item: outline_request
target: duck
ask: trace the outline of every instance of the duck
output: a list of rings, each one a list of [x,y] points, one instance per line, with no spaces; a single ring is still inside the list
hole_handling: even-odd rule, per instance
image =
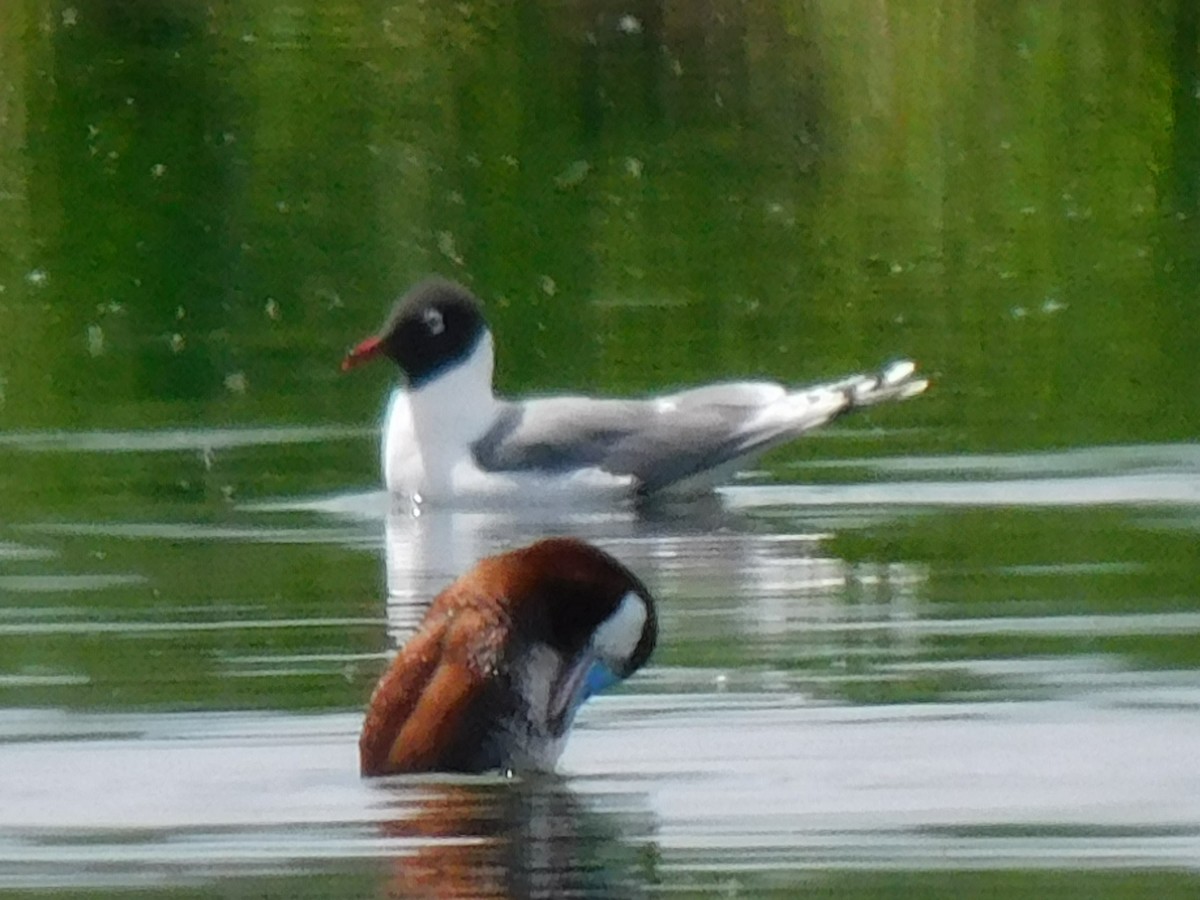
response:
[[[344,372],[379,358],[392,361],[405,378],[388,399],[381,438],[382,479],[389,492],[416,505],[480,508],[557,504],[604,506],[641,504],[663,498],[693,498],[711,492],[766,452],[852,411],[917,396],[929,386],[911,360],[894,361],[877,370],[798,388],[767,381],[726,381],[636,398],[565,395],[507,399],[494,392],[495,343],[478,298],[461,283],[432,276],[415,285],[397,301],[380,330],[352,347],[341,362]]]
[[[436,596],[414,634],[393,658],[370,697],[359,742],[360,772],[365,777],[432,772],[477,773],[492,772],[553,772],[579,708],[591,697],[628,678],[646,663],[657,641],[656,601],[643,582],[615,557],[588,542],[572,537],[552,537],[482,559]]]

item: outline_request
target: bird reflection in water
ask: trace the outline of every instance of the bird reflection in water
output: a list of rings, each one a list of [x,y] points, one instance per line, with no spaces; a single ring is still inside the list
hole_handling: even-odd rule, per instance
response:
[[[387,805],[401,814],[381,825],[383,833],[405,849],[391,861],[386,896],[410,898],[482,898],[639,897],[655,879],[649,817],[635,810],[646,810],[645,798],[605,796],[606,805],[617,809],[592,810],[556,775],[539,775],[531,778],[477,779],[438,783],[407,778],[376,782],[375,788],[392,794]]]

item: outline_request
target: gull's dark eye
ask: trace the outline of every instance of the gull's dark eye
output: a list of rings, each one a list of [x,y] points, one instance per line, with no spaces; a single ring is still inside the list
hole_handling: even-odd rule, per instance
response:
[[[445,323],[442,315],[436,308],[428,308],[422,314],[422,318],[431,335],[440,335],[445,329]]]

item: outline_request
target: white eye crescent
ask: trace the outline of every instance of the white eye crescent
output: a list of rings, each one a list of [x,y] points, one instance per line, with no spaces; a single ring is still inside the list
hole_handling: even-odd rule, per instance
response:
[[[445,329],[445,323],[442,315],[437,309],[429,308],[424,311],[422,315],[423,320],[431,334],[436,336],[442,333]]]

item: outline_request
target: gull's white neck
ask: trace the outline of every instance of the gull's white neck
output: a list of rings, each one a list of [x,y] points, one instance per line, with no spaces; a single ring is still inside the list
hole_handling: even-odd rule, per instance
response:
[[[496,403],[492,388],[494,361],[493,338],[486,330],[469,356],[420,387],[407,391],[415,431],[423,447],[446,449],[472,442],[481,437],[493,421]]]
[[[418,388],[398,391],[393,399],[384,434],[385,479],[391,490],[435,496],[452,491],[453,468],[469,453],[469,446],[481,437],[494,422],[497,403],[492,390],[494,359],[493,338],[486,330],[469,356]]]

